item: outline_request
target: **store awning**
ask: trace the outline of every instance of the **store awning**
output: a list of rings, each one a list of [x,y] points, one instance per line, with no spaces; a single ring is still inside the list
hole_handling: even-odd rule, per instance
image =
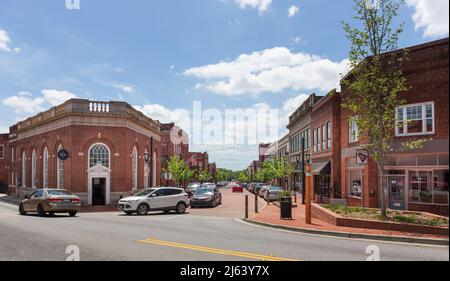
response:
[[[326,161],[324,162],[316,162],[312,164],[312,173],[313,175],[330,174],[331,172],[331,163],[330,161]]]

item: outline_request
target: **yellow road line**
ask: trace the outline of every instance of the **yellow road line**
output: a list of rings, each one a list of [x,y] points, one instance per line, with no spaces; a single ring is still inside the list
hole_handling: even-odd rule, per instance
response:
[[[141,243],[172,247],[176,248],[180,248],[190,250],[210,253],[215,254],[233,256],[241,257],[251,259],[266,261],[296,261],[291,259],[290,259],[264,255],[234,251],[219,249],[200,246],[185,244],[160,240],[149,238],[149,239],[137,241],[137,242]]]

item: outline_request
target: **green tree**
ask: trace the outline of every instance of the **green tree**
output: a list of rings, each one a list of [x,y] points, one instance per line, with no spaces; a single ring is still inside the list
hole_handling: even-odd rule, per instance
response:
[[[289,162],[287,158],[285,157],[281,157],[283,158],[274,158],[268,161],[265,161],[263,165],[263,173],[265,180],[272,179],[276,179],[287,184],[287,179],[291,176],[295,169],[295,167],[293,163]]]
[[[212,177],[208,171],[204,170],[203,170],[199,172],[198,176],[198,180],[202,183],[209,181],[213,178]]]
[[[238,171],[237,177],[236,177],[238,181],[243,182],[248,182],[249,180],[249,176],[248,176],[246,171],[240,171],[239,173]]]
[[[180,186],[181,182],[187,180],[189,180],[187,176],[189,175],[193,176],[190,174],[190,170],[189,168],[183,159],[181,159],[177,154],[176,156],[172,156],[166,163],[166,169],[164,169],[164,172],[167,172],[171,174],[174,181],[177,186]]]
[[[353,121],[357,124],[360,135],[360,140],[363,147],[377,164],[380,173],[379,188],[381,215],[386,218],[387,191],[385,189],[383,173],[387,154],[393,150],[392,146],[396,124],[395,109],[404,103],[397,95],[401,92],[407,90],[406,80],[402,72],[402,67],[407,59],[408,51],[398,51],[398,42],[399,36],[403,31],[403,24],[394,27],[394,21],[398,14],[399,7],[403,4],[403,0],[378,0],[376,6],[372,6],[373,1],[363,0],[354,0],[356,14],[355,19],[363,24],[359,27],[351,27],[347,22],[343,24],[347,37],[351,42],[351,48],[349,57],[352,70],[349,76],[343,80],[343,86],[350,90],[343,97],[343,107],[351,113]],[[404,142],[403,148],[413,148],[421,145],[421,142]]]

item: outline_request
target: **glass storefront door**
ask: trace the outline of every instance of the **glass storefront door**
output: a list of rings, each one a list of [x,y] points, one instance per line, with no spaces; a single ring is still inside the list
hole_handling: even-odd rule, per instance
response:
[[[395,176],[389,175],[391,176],[387,176],[387,183],[389,195],[389,208],[397,210],[402,210],[406,209],[406,196],[405,191],[406,177],[404,176]]]

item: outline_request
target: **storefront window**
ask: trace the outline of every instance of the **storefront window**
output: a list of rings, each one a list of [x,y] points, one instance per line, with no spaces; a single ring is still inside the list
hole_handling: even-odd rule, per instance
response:
[[[411,203],[446,204],[444,205],[448,204],[449,200],[448,190],[449,176],[449,170],[436,170],[432,172],[430,171],[425,172],[415,171],[410,171],[409,182],[410,189],[409,190]]]
[[[439,171],[434,171],[433,185],[434,199],[434,203],[437,204],[445,204],[445,205],[449,204],[449,171],[447,170],[437,170]]]
[[[349,170],[348,173],[348,186],[349,196],[361,198],[362,196],[362,172],[359,168],[358,170]]]

